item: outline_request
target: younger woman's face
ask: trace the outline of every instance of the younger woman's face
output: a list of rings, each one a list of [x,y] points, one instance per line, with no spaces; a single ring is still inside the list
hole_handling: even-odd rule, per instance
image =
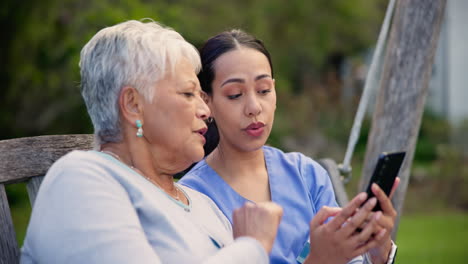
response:
[[[267,58],[263,53],[251,48],[241,47],[241,48],[230,51],[217,58],[213,65],[215,77],[212,84],[212,94],[208,99],[208,105],[214,118],[215,118],[220,137],[220,147],[226,147],[233,148],[239,151],[253,151],[258,149],[264,145],[271,131],[273,125],[276,106],[276,100],[275,83],[272,77],[271,68]]]

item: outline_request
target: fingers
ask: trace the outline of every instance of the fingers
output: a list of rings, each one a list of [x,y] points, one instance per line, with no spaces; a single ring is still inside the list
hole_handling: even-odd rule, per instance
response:
[[[323,207],[317,214],[311,222],[310,239],[311,246],[316,250],[312,250],[307,260],[311,263],[346,263],[351,259],[366,252],[372,248],[376,248],[383,244],[384,239],[388,238],[389,229],[381,227],[379,223],[384,218],[388,221],[389,217],[383,217],[383,212],[373,212],[372,210],[377,202],[377,197],[371,198],[363,204],[367,197],[367,193],[360,193],[345,207],[341,211],[337,208]],[[330,221],[325,223],[326,219],[334,214],[336,216]],[[362,233],[356,230],[360,227],[362,228]]]
[[[389,197],[387,197],[385,193],[377,184],[373,183],[371,187],[372,191],[379,202],[382,210],[385,215],[389,215],[391,216],[396,215],[396,212]]]
[[[368,251],[373,248],[381,246],[385,241],[389,239],[389,231],[386,229],[382,229],[378,227],[378,219],[382,217],[382,212],[378,212],[374,213],[372,220],[365,227],[360,233],[356,233],[349,239],[349,243],[354,244],[352,245],[357,245],[355,249],[356,251],[352,254],[360,255]]]
[[[240,208],[233,211],[233,229],[234,239],[243,236],[249,236],[259,241],[268,253],[270,252],[273,245],[283,212],[282,208],[278,205],[272,202],[258,203],[256,204],[249,202]]]
[[[282,216],[283,212],[283,211],[282,207],[275,203],[271,202],[261,202],[257,204],[260,207],[262,207],[268,210],[276,213],[280,215],[280,217]]]
[[[367,197],[367,193],[360,193],[352,200],[351,200],[347,206],[343,208],[341,212],[329,222],[329,226],[334,230],[340,229],[343,224],[355,213],[357,208],[365,201]]]
[[[319,211],[314,217],[311,222],[310,225],[311,230],[315,230],[318,226],[322,225],[328,218],[337,215],[340,211],[341,213],[342,209],[337,207],[333,207],[323,206]]]
[[[351,217],[349,219],[339,232],[340,232],[346,237],[348,237],[352,235],[356,230],[362,226],[365,226],[364,230],[365,229],[369,229],[370,226],[373,227],[373,224],[365,224],[365,223],[370,215],[372,214],[372,210],[376,204],[378,200],[374,197],[373,197],[366,202],[363,207],[362,207]],[[376,221],[371,221],[371,223],[372,223]]]
[[[235,209],[233,212],[233,234],[234,238],[240,237],[245,235],[248,231],[246,231],[244,227],[247,226],[246,222],[248,222],[246,215],[246,208],[254,206],[250,203],[246,203],[243,207]],[[239,228],[234,228],[237,227]]]
[[[389,198],[392,199],[395,192],[398,187],[400,182],[400,178],[398,176],[395,180],[390,193]]]
[[[358,247],[370,240],[375,232],[377,226],[376,221],[374,221],[375,216],[371,218],[373,219],[367,223],[359,232],[354,232],[353,237],[352,235],[350,239],[351,243],[353,243],[358,245]],[[381,211],[377,213],[381,214]]]
[[[270,215],[274,221],[279,223],[280,222],[283,215],[283,208],[277,204],[272,202],[261,202],[256,204],[260,209],[264,211],[264,213]],[[254,204],[250,203],[253,205],[256,205]]]
[[[372,187],[372,191],[379,200],[382,210],[381,215],[375,218],[375,222],[379,228],[378,227],[375,231],[377,235],[374,237],[369,246],[366,245],[367,248],[375,252],[380,252],[379,254],[385,257],[388,253],[389,249],[388,244],[389,246],[390,236],[394,226],[397,213],[392,204],[390,198],[386,196],[384,192],[380,189],[378,185],[374,184]],[[393,195],[400,181],[397,177],[392,188],[391,196]]]
[[[353,253],[353,255],[361,255],[369,251],[370,249],[378,247],[381,242],[382,238],[384,238],[387,234],[387,233],[386,229],[382,229],[375,237],[371,239],[364,242],[365,243],[360,243]]]
[[[249,226],[253,226],[253,223],[260,222],[263,220],[267,220],[273,224],[277,222],[279,224],[283,214],[283,208],[276,204],[271,202],[267,202],[259,203],[255,204],[251,202],[246,202],[243,207],[235,209],[233,212],[233,225]]]

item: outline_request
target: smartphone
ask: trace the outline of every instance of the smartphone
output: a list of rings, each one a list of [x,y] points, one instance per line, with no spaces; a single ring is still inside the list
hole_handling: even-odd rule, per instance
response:
[[[385,152],[380,155],[374,171],[369,184],[366,191],[369,199],[375,196],[371,189],[372,183],[378,184],[383,191],[389,196],[396,177],[397,177],[405,156],[406,152],[402,151],[397,152]],[[382,210],[378,201],[376,205],[373,209],[373,211],[380,211]]]

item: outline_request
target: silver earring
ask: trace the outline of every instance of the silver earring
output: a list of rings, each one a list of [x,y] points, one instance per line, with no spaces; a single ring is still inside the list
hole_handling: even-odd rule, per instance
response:
[[[214,118],[210,116],[211,117],[209,117],[206,119],[206,123],[210,124],[211,123],[214,121]]]

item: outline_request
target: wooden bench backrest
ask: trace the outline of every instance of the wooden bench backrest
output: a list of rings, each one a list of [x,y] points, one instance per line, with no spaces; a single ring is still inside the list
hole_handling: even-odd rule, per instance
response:
[[[57,160],[64,155],[73,150],[88,150],[93,148],[93,135],[85,134],[87,135],[63,135],[41,136],[4,140],[0,141],[0,264],[19,263],[19,258],[20,252],[17,242],[5,189],[6,184],[22,182],[27,182],[27,190],[32,207],[41,182],[49,167]],[[320,164],[328,171],[336,194],[338,203],[341,205],[347,204],[348,199],[335,162],[330,159],[320,159]]]
[[[88,150],[93,148],[93,135],[84,134],[82,135],[64,135],[42,136],[12,139],[0,141],[0,264],[19,263],[19,258],[20,252],[17,242],[5,189],[6,184],[22,182],[27,182],[27,189],[31,205],[33,205],[38,190],[43,177],[51,165],[58,159],[67,153],[73,150]]]
[[[334,160],[329,158],[325,158],[318,160],[319,164],[328,172],[334,191],[336,200],[339,206],[343,207],[348,204],[349,200],[344,184],[342,177],[339,171],[338,166]]]

